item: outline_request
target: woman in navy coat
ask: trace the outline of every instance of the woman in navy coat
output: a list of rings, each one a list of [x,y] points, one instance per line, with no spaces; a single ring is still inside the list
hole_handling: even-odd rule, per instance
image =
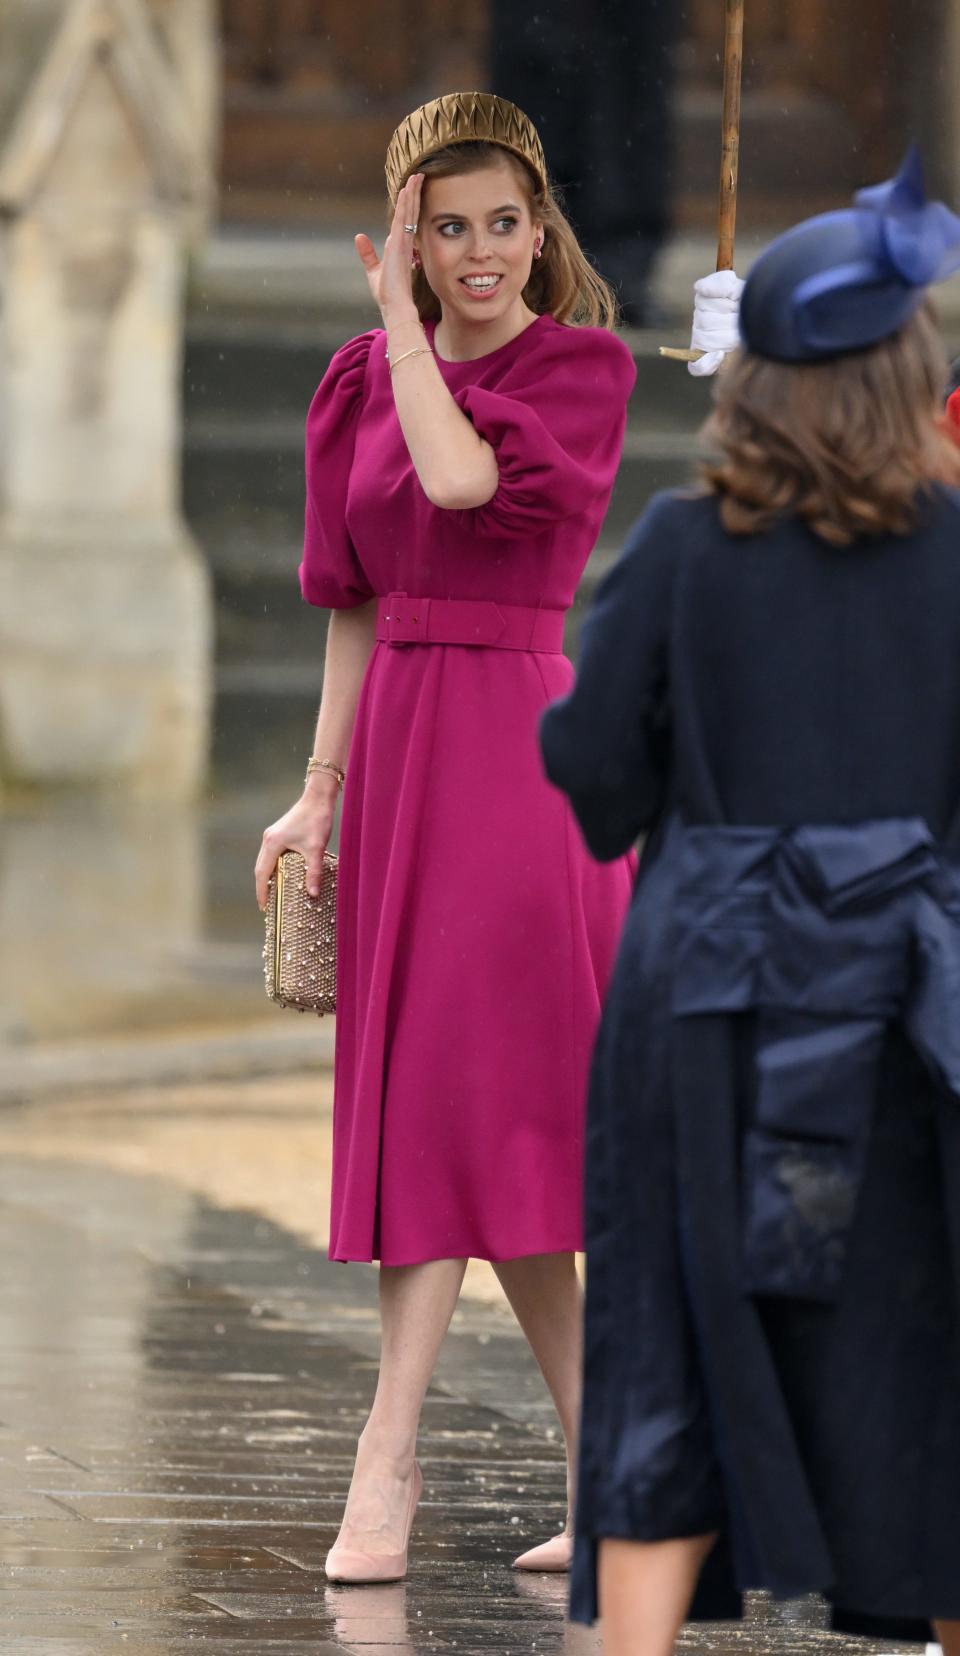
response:
[[[541,738],[549,777],[569,795],[593,854],[612,859],[648,835],[594,1062],[588,1122],[586,1373],[571,1614],[583,1622],[602,1612],[607,1656],[667,1656],[686,1614],[738,1615],[742,1590],[827,1594],[835,1627],[887,1637],[929,1638],[932,1624],[950,1656],[960,1654],[960,491],[960,455],[939,428],[946,361],[923,289],[960,266],[960,220],[925,197],[916,155],[893,181],[784,235],[757,261],[742,298],[742,350],[719,379],[706,491],[654,499],[588,618],[576,689],[546,714]]]

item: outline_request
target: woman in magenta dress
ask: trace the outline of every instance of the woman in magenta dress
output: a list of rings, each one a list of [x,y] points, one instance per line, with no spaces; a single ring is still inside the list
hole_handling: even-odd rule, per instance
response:
[[[347,343],[335,356],[310,408],[307,429],[307,522],[301,582],[305,600],[332,611],[314,758],[301,800],[266,833],[257,871],[260,899],[281,849],[302,850],[315,887],[342,771],[347,772],[340,846],[338,993],[331,1258],[380,1262],[383,1338],[377,1396],[363,1433],[340,1536],[326,1563],[331,1580],[376,1580],[402,1576],[420,1481],[414,1449],[422,1399],[470,1257],[491,1260],[542,1369],[572,1453],[579,1405],[580,1298],[573,1257],[580,1244],[584,1090],[591,1046],[632,880],[628,860],[600,868],[584,852],[569,805],[544,781],[535,733],[543,710],[570,686],[573,670],[561,652],[563,622],[604,517],[621,450],[633,359],[611,331],[613,305],[550,193],[537,133],[518,109],[486,94],[453,94],[417,111],[394,134],[386,168],[396,213],[381,262],[366,236],[356,240],[384,325]],[[525,1568],[567,1568],[569,1531],[517,1561]]]

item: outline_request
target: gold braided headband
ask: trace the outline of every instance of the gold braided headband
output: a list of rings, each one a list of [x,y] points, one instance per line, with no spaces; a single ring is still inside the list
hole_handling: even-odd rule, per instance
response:
[[[525,160],[545,187],[548,174],[543,149],[533,122],[515,105],[494,95],[480,92],[461,92],[447,94],[424,105],[405,118],[395,131],[388,147],[385,168],[390,202],[395,203],[404,182],[428,156],[450,145],[474,141],[492,142]]]

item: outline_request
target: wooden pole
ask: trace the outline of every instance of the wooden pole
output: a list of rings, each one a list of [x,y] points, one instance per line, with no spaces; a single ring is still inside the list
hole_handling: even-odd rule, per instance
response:
[[[744,0],[725,0],[723,48],[722,142],[718,210],[718,225],[717,270],[733,269],[739,162],[739,138],[740,134]],[[660,355],[670,359],[689,362],[697,360],[705,353],[691,348],[660,347]]]
[[[718,214],[718,237],[717,270],[734,269],[734,248],[738,184],[744,6],[744,0],[725,0],[722,142]]]

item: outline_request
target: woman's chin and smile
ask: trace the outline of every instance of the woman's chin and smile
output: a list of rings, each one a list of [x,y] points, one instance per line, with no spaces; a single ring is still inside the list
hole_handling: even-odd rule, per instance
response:
[[[449,278],[441,284],[441,305],[443,309],[454,308],[460,315],[475,320],[487,319],[494,315],[500,316],[518,297],[517,286],[503,270],[478,273],[469,272],[459,277]]]
[[[485,272],[476,274],[470,273],[458,278],[457,286],[473,301],[487,301],[496,294],[502,292],[505,284],[504,272]]]

